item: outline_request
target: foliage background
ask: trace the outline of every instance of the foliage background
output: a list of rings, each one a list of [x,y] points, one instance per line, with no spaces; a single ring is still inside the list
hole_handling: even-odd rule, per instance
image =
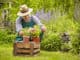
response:
[[[79,53],[80,53],[80,39],[79,41],[80,37],[79,38],[80,34],[80,29],[79,18],[80,14],[79,16],[80,11],[79,9],[80,5],[79,3],[80,1],[78,0],[34,0],[36,1],[32,0],[14,0],[9,3],[5,3],[7,2],[3,3],[1,1],[0,6],[0,24],[1,22],[0,28],[1,26],[0,33],[0,44],[12,44],[15,39],[16,34],[15,29],[15,23],[17,16],[18,15],[16,15],[19,9],[19,6],[23,4],[25,4],[34,9],[33,13],[31,14],[33,14],[40,18],[42,23],[44,23],[47,28],[47,30],[44,36],[44,38],[41,43],[41,48],[45,50],[57,51],[61,51],[63,45],[63,50],[65,47],[63,42],[62,44],[62,39],[60,38],[62,33],[65,32],[67,32],[69,34],[70,40],[68,44],[66,45],[70,45],[69,46],[65,48],[70,48],[70,52]],[[8,11],[6,19],[3,19],[3,10],[7,10]],[[4,23],[8,22],[6,26],[5,27]],[[2,29],[3,26],[3,31]]]

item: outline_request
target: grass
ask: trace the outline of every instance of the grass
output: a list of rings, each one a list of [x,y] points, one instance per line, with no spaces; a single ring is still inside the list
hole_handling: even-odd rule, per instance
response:
[[[13,56],[12,52],[13,48],[8,46],[3,47],[5,46],[0,46],[0,60],[80,60],[79,56],[71,54],[72,53],[66,53],[58,52],[54,52],[44,51],[42,49],[39,56],[28,57],[26,56]]]

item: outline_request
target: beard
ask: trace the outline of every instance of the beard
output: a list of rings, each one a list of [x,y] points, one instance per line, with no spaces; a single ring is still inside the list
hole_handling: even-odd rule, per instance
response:
[[[23,20],[26,22],[29,22],[30,20],[30,18],[28,18]]]

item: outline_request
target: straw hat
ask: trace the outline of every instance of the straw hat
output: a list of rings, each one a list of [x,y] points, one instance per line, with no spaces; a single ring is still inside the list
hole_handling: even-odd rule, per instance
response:
[[[20,11],[16,14],[19,16],[25,16],[31,13],[33,10],[32,8],[28,8],[27,5],[23,4],[25,5],[21,5],[20,7]]]

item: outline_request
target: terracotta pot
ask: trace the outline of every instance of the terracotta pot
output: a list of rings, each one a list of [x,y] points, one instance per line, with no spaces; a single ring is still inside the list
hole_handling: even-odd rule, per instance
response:
[[[23,43],[29,43],[29,36],[23,36]]]
[[[36,43],[40,43],[40,38],[38,37],[32,37],[32,41],[34,41]]]

